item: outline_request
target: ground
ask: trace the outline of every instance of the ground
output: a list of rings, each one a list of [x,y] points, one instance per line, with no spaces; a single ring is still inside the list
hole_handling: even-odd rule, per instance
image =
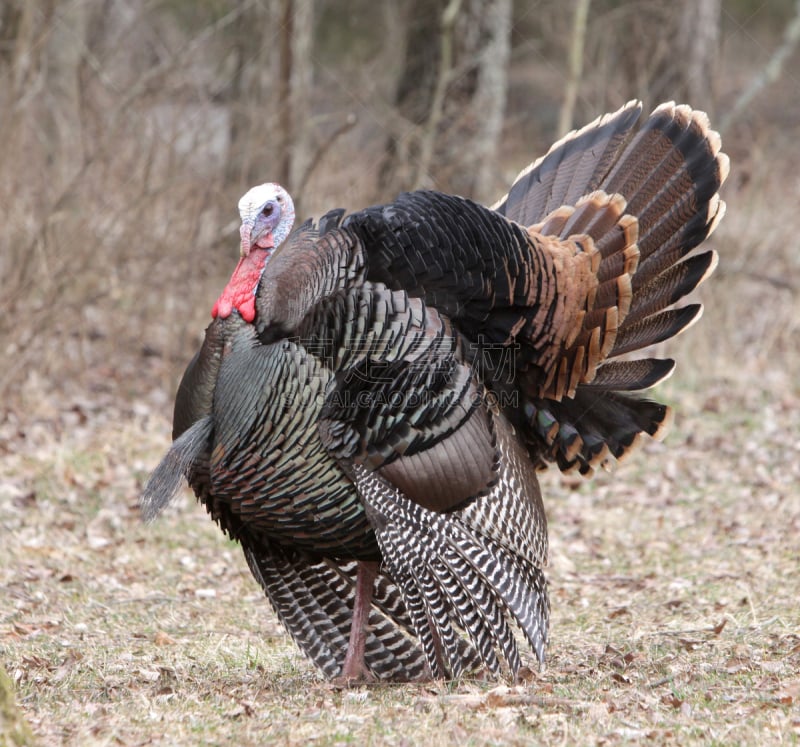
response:
[[[782,397],[730,383],[702,392],[671,382],[661,390],[680,415],[666,443],[652,443],[615,470],[589,481],[548,473],[543,480],[551,532],[552,641],[546,671],[527,671],[519,684],[478,681],[340,689],[323,681],[280,630],[236,545],[227,541],[187,493],[169,514],[149,527],[141,524],[136,503],[139,487],[169,441],[169,401],[157,386],[124,408],[110,393],[85,399],[41,392],[23,420],[7,411],[2,429],[0,588],[6,601],[0,613],[0,652],[17,689],[19,703],[42,744],[430,744],[625,743],[682,744],[797,744],[800,740],[800,577],[797,572],[800,519],[800,399],[788,390]]]

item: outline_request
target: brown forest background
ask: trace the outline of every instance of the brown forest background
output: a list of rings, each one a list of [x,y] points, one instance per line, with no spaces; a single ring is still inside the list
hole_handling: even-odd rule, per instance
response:
[[[721,320],[704,340],[712,362],[756,360],[758,376],[772,365],[776,344],[783,354],[797,348],[797,213],[800,119],[800,3],[792,0],[689,0],[667,4],[652,0],[581,0],[565,3],[548,0],[406,0],[395,2],[312,0],[10,0],[0,9],[0,392],[8,410],[37,399],[42,391],[111,392],[126,402],[145,391],[172,391],[181,368],[198,343],[214,299],[236,260],[236,200],[251,184],[279,180],[297,197],[303,217],[337,206],[353,208],[392,198],[399,190],[425,185],[493,202],[521,167],[540,154],[563,132],[639,96],[650,109],[662,100],[677,99],[709,111],[733,163],[725,195],[730,210],[718,240],[723,266],[715,282]]]

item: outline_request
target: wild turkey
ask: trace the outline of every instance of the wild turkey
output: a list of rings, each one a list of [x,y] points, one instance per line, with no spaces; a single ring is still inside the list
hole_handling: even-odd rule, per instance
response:
[[[711,232],[725,212],[717,193],[728,172],[728,161],[704,114],[668,103],[657,108],[636,132],[641,106],[634,101],[564,138],[517,177],[508,194],[490,210],[466,199],[429,191],[401,194],[394,202],[345,216],[337,210],[287,236],[294,218],[290,196],[276,184],[258,186],[242,197],[242,259],[215,307],[203,346],[187,368],[176,398],[172,447],[143,489],[143,515],[150,520],[170,502],[184,476],[223,530],[241,542],[247,561],[285,628],[327,677],[397,679],[454,676],[481,665],[516,676],[520,665],[516,629],[544,662],[550,612],[544,575],[548,533],[535,470],[551,463],[586,474],[609,459],[624,457],[644,433],[659,438],[670,414],[667,406],[633,395],[671,374],[674,361],[624,356],[679,333],[700,316],[699,304],[670,308],[706,278],[717,264],[713,250],[687,257]]]

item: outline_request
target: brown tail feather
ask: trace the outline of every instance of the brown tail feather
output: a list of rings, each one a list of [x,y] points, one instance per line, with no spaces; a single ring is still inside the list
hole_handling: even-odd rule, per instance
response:
[[[613,355],[619,355],[637,350],[663,341],[675,336],[697,321],[702,314],[702,306],[698,304],[692,304],[681,308],[664,311],[620,330],[613,351]]]
[[[632,296],[631,278],[638,261],[636,220],[625,213],[625,201],[620,196],[594,192],[580,199],[574,208],[557,210],[539,224],[530,228],[531,235],[556,233],[557,237],[568,240],[557,249],[563,252],[567,246],[577,246],[579,254],[589,258],[594,276],[584,287],[585,295],[570,297],[577,306],[563,310],[563,317],[574,319],[572,328],[563,337],[563,348],[546,371],[547,375],[542,390],[542,395],[556,400],[573,395],[578,385],[593,380],[598,365],[612,350],[621,318],[628,312]],[[565,263],[566,272],[574,272],[573,263]],[[605,256],[598,248],[603,245]]]
[[[716,226],[724,214],[726,205],[716,195],[709,204],[707,214],[697,213],[687,222],[682,232],[674,234],[662,244],[657,252],[652,252],[642,261],[636,282],[637,286],[643,285],[681,259],[706,238]]]
[[[602,389],[616,391],[635,391],[649,388],[669,377],[675,369],[675,362],[671,359],[641,359],[630,361],[611,361],[600,366],[594,380],[585,386],[598,390]]]
[[[629,210],[640,222],[639,243],[643,271],[651,256],[677,245],[683,254],[675,256],[670,264],[690,251],[709,235],[715,226],[717,213],[725,210],[716,193],[729,171],[728,157],[719,151],[721,142],[718,134],[710,130],[707,115],[670,103],[659,106],[628,145],[601,187],[608,192],[618,192],[626,198]]]
[[[529,388],[525,430],[547,444],[545,455],[563,467],[590,471],[610,455],[620,459],[638,442],[639,434],[662,435],[669,419],[668,407],[620,393],[645,389],[671,375],[674,361],[645,358],[639,360],[607,362],[609,358],[631,353],[679,334],[701,316],[700,305],[668,309],[711,275],[718,259],[713,251],[686,258],[715,229],[726,209],[717,192],[728,174],[729,162],[705,114],[671,103],[660,105],[634,134],[633,125],[639,110],[633,103],[562,139],[547,155],[522,172],[497,208],[512,220],[540,221],[531,228],[567,241],[577,236],[601,258],[593,262],[597,281],[588,294],[585,306],[575,318],[579,328],[566,338],[560,358],[556,359],[544,389],[536,397]]]
[[[718,263],[718,255],[714,250],[693,256],[685,261],[672,266],[647,284],[637,288],[629,313],[626,319],[626,325],[631,325],[646,317],[658,312],[678,301],[701,284],[708,277],[712,274]]]
[[[642,433],[657,439],[662,438],[671,421],[671,408],[656,402],[610,391],[598,393],[589,387],[580,387],[574,399],[566,399],[558,403],[547,400],[538,401],[529,405],[530,427],[545,445],[544,451],[538,451],[545,459],[556,462],[563,472],[576,470],[585,475],[608,462],[610,458],[621,459],[638,444]]]
[[[563,205],[573,205],[583,196],[599,188],[600,183],[617,158],[618,153],[641,113],[641,102],[631,101],[616,112],[602,116],[583,128],[569,133],[551,147],[547,154],[530,165],[517,176],[508,194],[494,205],[493,209],[510,219],[523,225],[530,225],[541,220],[543,216]]]

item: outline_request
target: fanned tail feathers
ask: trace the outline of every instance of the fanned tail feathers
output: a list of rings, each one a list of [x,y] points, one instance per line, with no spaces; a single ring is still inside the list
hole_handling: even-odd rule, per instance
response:
[[[620,459],[637,443],[641,432],[656,437],[663,436],[671,414],[666,406],[627,394],[649,388],[670,375],[675,368],[673,360],[649,358],[613,360],[675,336],[693,324],[703,312],[699,303],[672,309],[673,305],[701,284],[716,268],[717,256],[713,250],[688,256],[716,228],[726,209],[717,192],[728,174],[729,163],[718,134],[710,129],[706,114],[670,103],[659,106],[635,133],[633,128],[641,106],[632,101],[613,115],[605,116],[560,140],[546,156],[521,173],[497,209],[513,220],[534,223],[529,230],[561,239],[581,240],[587,252],[596,252],[601,256],[593,261],[597,282],[579,319],[580,325],[566,345],[543,390],[527,399],[524,430],[545,447],[543,457],[557,462],[561,468],[590,472],[610,456]]]
[[[568,133],[553,145],[545,155],[520,172],[508,193],[493,208],[511,220],[524,225],[531,225],[561,206],[575,204],[579,198],[600,188],[601,181],[616,160],[621,147],[625,142],[641,114],[641,103],[631,100],[615,113],[603,115],[581,129]]]
[[[577,386],[594,380],[599,363],[609,355],[615,343],[620,323],[628,312],[632,296],[631,278],[638,265],[639,251],[637,246],[638,226],[636,219],[625,213],[626,201],[618,195],[595,192],[580,199],[575,206],[564,206],[553,212],[541,223],[528,228],[533,241],[537,235],[553,235],[565,242],[564,246],[575,245],[577,252],[572,259],[567,288],[581,289],[585,300],[575,317],[575,323],[565,338],[556,364],[550,367],[540,396],[555,400],[574,396]]]

